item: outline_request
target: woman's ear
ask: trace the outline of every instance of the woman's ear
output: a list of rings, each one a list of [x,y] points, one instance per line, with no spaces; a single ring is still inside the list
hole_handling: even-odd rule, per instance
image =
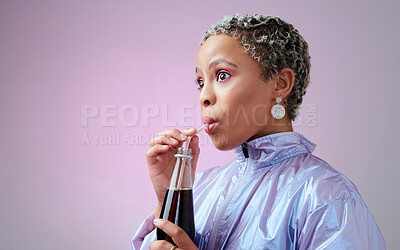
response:
[[[295,76],[293,70],[289,68],[282,68],[278,73],[275,78],[275,88],[276,96],[280,96],[284,99],[290,93],[292,89],[294,84]]]

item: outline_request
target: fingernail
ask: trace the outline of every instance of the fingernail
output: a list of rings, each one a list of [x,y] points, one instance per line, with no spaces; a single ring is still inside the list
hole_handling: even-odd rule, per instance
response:
[[[153,220],[154,225],[155,224],[160,224],[161,223],[161,219],[157,219],[159,218]]]
[[[182,134],[179,135],[181,139],[186,139],[186,135]]]
[[[168,148],[170,146],[166,145],[162,145],[162,148]]]
[[[177,140],[173,139],[175,138],[170,138],[170,142],[175,143],[177,143]]]

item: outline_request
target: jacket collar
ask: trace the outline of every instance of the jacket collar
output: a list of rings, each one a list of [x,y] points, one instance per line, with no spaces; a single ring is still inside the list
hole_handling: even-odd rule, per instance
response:
[[[261,165],[264,167],[272,165],[280,162],[286,159],[291,158],[297,155],[301,154],[312,153],[317,145],[312,142],[301,134],[297,132],[282,132],[265,136],[246,142],[249,153],[249,157],[253,160],[255,165]],[[235,148],[234,151],[241,160],[245,158],[242,145]]]

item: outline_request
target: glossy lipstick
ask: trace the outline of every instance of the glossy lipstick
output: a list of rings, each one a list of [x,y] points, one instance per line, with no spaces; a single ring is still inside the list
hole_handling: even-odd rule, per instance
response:
[[[212,117],[204,116],[202,119],[202,120],[204,124],[208,124],[208,126],[203,130],[208,134],[213,132],[217,126],[218,125],[218,121],[217,121],[213,118]]]

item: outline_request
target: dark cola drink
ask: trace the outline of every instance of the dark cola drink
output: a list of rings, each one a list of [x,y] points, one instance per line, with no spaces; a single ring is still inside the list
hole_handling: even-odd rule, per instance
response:
[[[168,220],[172,222],[184,230],[189,237],[194,241],[195,233],[194,217],[193,204],[193,198],[192,189],[169,189],[167,190],[160,216],[160,218]],[[166,234],[163,230],[157,228],[157,240],[165,240],[175,245],[171,237]]]
[[[161,212],[160,217],[162,219],[168,220],[175,224],[184,230],[193,242],[194,241],[195,233],[193,202],[193,194],[192,189],[193,185],[191,162],[192,158],[192,149],[185,147],[187,148],[178,148],[174,156],[176,159],[175,166],[171,177],[170,184],[165,195]],[[162,230],[157,227],[157,240],[165,240],[175,245],[171,237]]]

